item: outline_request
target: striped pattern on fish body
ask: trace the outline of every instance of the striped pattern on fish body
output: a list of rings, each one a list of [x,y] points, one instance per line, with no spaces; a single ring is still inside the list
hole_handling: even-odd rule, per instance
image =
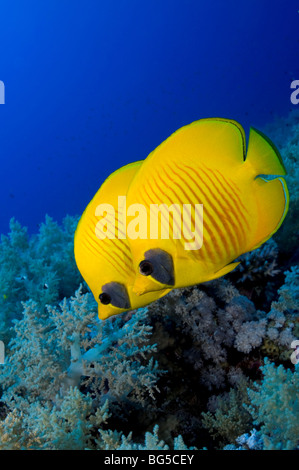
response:
[[[117,282],[123,281],[130,277],[134,276],[134,272],[129,244],[127,239],[119,239],[117,206],[118,208],[118,195],[123,193],[126,194],[127,188],[126,179],[122,177],[121,172],[117,171],[116,173],[109,176],[97,192],[86,208],[80,220],[76,231],[75,244],[75,253],[81,273],[89,285],[99,285],[98,278],[103,276],[98,267],[104,265],[106,272],[108,278],[117,272]],[[104,215],[106,219],[112,222],[115,214],[115,239],[108,238],[98,239],[99,231],[98,226]],[[142,163],[138,162],[126,166],[126,177],[131,180],[139,167]],[[110,211],[107,205],[108,211],[101,216],[96,215],[99,204],[108,204],[114,209]],[[112,231],[113,223],[107,225],[107,234]],[[117,182],[117,192],[113,190]]]
[[[218,260],[229,259],[237,252],[243,252],[247,244],[247,234],[250,227],[248,219],[253,218],[249,208],[245,207],[247,197],[244,190],[242,195],[240,190],[230,177],[225,177],[217,170],[213,170],[202,164],[196,169],[187,165],[174,163],[172,167],[168,165],[164,169],[161,165],[158,170],[154,171],[151,180],[145,183],[146,187],[143,196],[141,190],[137,193],[137,200],[142,201],[149,213],[150,204],[177,204],[181,209],[181,215],[183,211],[183,204],[191,204],[191,225],[189,221],[181,224],[187,236],[176,241],[178,253],[183,257],[190,256],[201,260],[210,259],[216,264]],[[189,229],[193,232],[195,228],[195,219],[194,208],[196,204],[203,204],[204,210],[204,242],[201,249],[187,253],[184,247],[187,240],[191,240],[193,236]],[[172,217],[170,221],[170,235],[173,235],[174,222]],[[156,240],[147,240],[147,247],[156,245]],[[168,219],[162,217],[162,223],[167,224]],[[198,228],[198,234],[202,237],[202,231]],[[184,178],[175,180],[179,174]],[[148,227],[151,222],[148,218]]]
[[[100,319],[105,319],[112,315],[118,314],[128,310],[144,306],[169,292],[169,289],[146,294],[143,299],[132,292],[135,276],[130,248],[123,225],[120,221],[121,215],[118,206],[118,196],[125,196],[129,185],[133,177],[143,162],[135,162],[118,170],[108,177],[87,206],[77,226],[74,242],[74,252],[77,265],[83,277],[89,286],[98,304],[98,314]],[[113,238],[101,238],[101,232],[109,233]],[[101,204],[105,204],[107,211],[99,210]],[[112,299],[108,304],[107,294]]]
[[[137,202],[145,205],[149,209],[150,204],[178,204],[182,210],[183,204],[203,204],[203,245],[198,251],[188,251],[184,249],[187,236],[177,240],[151,240],[148,236],[146,240],[135,240],[130,243],[135,271],[146,252],[158,248],[171,254],[174,261],[175,277],[175,287],[180,287],[209,280],[230,271],[237,264],[232,264],[230,269],[225,267],[242,254],[258,246],[268,239],[278,229],[286,214],[288,206],[288,196],[286,183],[282,176],[271,181],[267,181],[261,175],[285,175],[285,170],[277,150],[260,132],[251,129],[247,154],[244,129],[237,122],[223,119],[208,119],[195,122],[178,130],[151,153],[146,159],[130,185],[127,196],[127,203]],[[152,289],[158,289],[162,286],[149,278],[140,280],[140,275],[136,275],[140,282],[136,292],[142,293]],[[174,224],[171,220],[170,233],[172,237]],[[192,219],[194,230],[194,209]],[[150,222],[148,216],[148,235]]]

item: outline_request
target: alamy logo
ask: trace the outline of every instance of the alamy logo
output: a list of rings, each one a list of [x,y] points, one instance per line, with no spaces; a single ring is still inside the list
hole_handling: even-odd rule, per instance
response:
[[[0,80],[0,104],[5,104],[5,89],[4,82]]]
[[[158,239],[160,234],[162,239],[179,239],[183,238],[185,242],[184,246],[185,250],[198,250],[202,247],[203,241],[203,204],[195,204],[194,207],[190,204],[183,204],[182,207],[178,204],[172,204],[168,206],[165,204],[149,204],[149,214],[147,208],[142,204],[132,204],[127,207],[126,202],[126,196],[119,196],[117,211],[111,204],[99,204],[95,211],[95,216],[100,218],[95,227],[95,233],[97,237],[102,240],[107,239],[124,239],[128,238],[132,240],[141,239]],[[127,217],[133,218],[127,224]]]
[[[293,80],[291,83],[291,89],[292,89],[296,90],[292,92],[290,98],[292,104],[297,105],[299,102],[299,80]]]
[[[2,341],[0,341],[0,364],[4,364],[5,358],[5,349],[4,342]]]
[[[291,361],[294,365],[298,363],[299,363],[299,340],[293,340],[291,344],[291,348],[295,350],[294,351],[291,355]]]

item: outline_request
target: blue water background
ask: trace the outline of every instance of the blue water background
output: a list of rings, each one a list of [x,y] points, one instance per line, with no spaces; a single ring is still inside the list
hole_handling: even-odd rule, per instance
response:
[[[0,0],[0,79],[5,82],[6,104],[0,106],[0,233],[6,233],[12,216],[35,232],[47,213],[59,221],[67,214],[80,214],[105,178],[115,169],[132,161],[142,159],[172,132],[181,126],[199,118],[218,116],[236,119],[242,123],[247,131],[250,124],[260,128],[277,115],[284,115],[296,107],[290,103],[290,82],[299,78],[299,1],[252,0],[248,1],[222,0],[205,1],[197,0],[105,0],[70,0],[16,1]]]

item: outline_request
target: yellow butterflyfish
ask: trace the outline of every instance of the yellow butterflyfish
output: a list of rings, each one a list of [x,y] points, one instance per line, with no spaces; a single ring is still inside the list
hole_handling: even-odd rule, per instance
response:
[[[169,292],[169,289],[147,294],[142,298],[137,296],[132,291],[135,277],[129,244],[123,233],[123,228],[119,220],[119,212],[118,196],[125,196],[130,182],[143,162],[135,162],[119,169],[107,178],[86,208],[77,226],[74,239],[74,252],[77,265],[83,277],[89,286],[98,304],[98,314],[100,319],[105,319],[113,315],[129,310],[144,306]],[[101,212],[101,207],[107,210]]]
[[[127,193],[127,205],[135,204],[145,207],[142,225],[142,236],[131,240],[128,236],[136,276],[133,291],[142,297],[150,292],[193,285],[218,278],[234,269],[239,263],[235,261],[239,256],[260,246],[278,230],[287,213],[289,197],[285,178],[286,171],[278,151],[266,136],[254,128],[250,129],[247,153],[245,133],[241,125],[235,121],[217,118],[199,120],[179,129],[161,144],[148,156],[134,176]],[[152,224],[154,212],[159,218],[159,232],[157,237],[157,218],[154,230]],[[165,233],[168,225],[169,236]]]

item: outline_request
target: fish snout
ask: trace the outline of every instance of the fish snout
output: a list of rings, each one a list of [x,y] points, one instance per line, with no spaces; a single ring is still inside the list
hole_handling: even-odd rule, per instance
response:
[[[144,294],[145,293],[145,289],[139,288],[134,286],[132,290],[135,295],[140,296]]]
[[[135,295],[139,296],[143,295],[146,291],[146,288],[144,279],[140,277],[138,277],[135,282],[133,286],[132,291]]]

